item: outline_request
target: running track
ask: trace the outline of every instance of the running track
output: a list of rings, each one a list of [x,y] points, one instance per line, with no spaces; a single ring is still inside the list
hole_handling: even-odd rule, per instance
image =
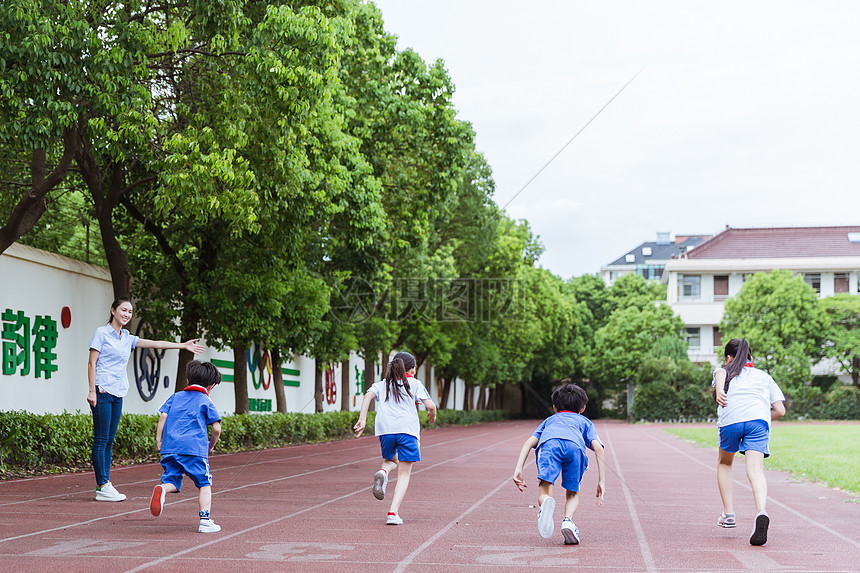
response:
[[[593,504],[597,473],[593,460],[583,482],[582,499],[575,518],[583,540],[579,546],[564,546],[557,526],[553,539],[541,539],[536,530],[536,472],[531,455],[525,470],[530,489],[521,494],[510,480],[519,448],[538,423],[518,421],[424,431],[421,462],[416,464],[407,497],[400,512],[406,523],[399,527],[383,525],[389,501],[380,502],[370,494],[371,476],[378,467],[378,444],[374,437],[240,454],[213,455],[213,517],[224,529],[215,535],[196,533],[196,488],[186,479],[182,493],[169,495],[163,515],[156,520],[148,512],[149,497],[161,471],[157,463],[112,469],[112,480],[129,498],[121,503],[94,502],[92,474],[86,473],[0,482],[0,569],[7,571],[240,571],[391,572],[486,571],[707,572],[860,572],[860,506],[843,493],[768,470],[771,529],[767,546],[756,548],[748,544],[754,510],[742,463],[736,463],[734,491],[739,527],[726,530],[715,526],[721,509],[716,484],[715,449],[699,448],[663,433],[663,426],[597,422],[598,431],[607,447],[607,500],[601,509]],[[560,522],[564,491],[556,486],[556,521]]]

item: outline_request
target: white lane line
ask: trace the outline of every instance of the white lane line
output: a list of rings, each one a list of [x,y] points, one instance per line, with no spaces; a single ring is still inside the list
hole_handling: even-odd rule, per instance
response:
[[[612,454],[615,472],[620,480],[637,539],[646,569],[649,573],[656,573],[658,570],[654,561],[652,553],[648,544],[631,495],[630,489],[627,485],[622,472],[615,449],[609,436],[609,426],[605,424],[603,431],[608,443],[609,448]]]
[[[767,499],[768,503],[772,503],[792,513],[803,520],[816,526],[846,542],[852,545],[856,548],[860,549],[860,542],[856,541],[809,517],[797,510],[779,501],[768,495]],[[707,464],[678,448],[669,442],[652,436],[652,439],[672,449],[686,457],[716,473],[716,464],[712,465]],[[752,489],[750,485],[737,479],[732,479],[734,483],[752,492]],[[678,439],[682,439],[676,436],[672,436]]]
[[[259,454],[275,452],[280,448],[275,448],[259,450],[251,456],[251,460],[245,464],[213,468],[209,470],[214,476],[226,471],[237,469],[241,471],[248,467],[285,462],[324,455],[339,454],[355,450],[368,448],[367,443],[343,448],[304,454],[300,453],[274,459],[258,461],[253,461]],[[0,507],[12,506],[59,498],[66,498],[94,491],[95,490],[76,490],[52,495],[0,503]],[[467,438],[459,438],[426,445],[421,447],[428,449],[469,439],[469,440],[487,435],[493,432],[486,432]],[[114,473],[124,470],[139,469],[148,466],[161,467],[159,462],[152,463],[117,467],[110,470]],[[75,476],[81,477],[80,473],[53,476],[45,476],[15,481],[27,481]],[[119,486],[121,489],[127,486],[132,486],[155,483],[153,479],[127,482]],[[210,459],[246,453],[251,454],[251,452],[238,452],[232,453],[217,454]],[[312,444],[302,444],[294,446],[283,446],[282,448],[305,447]],[[126,513],[114,514],[114,517],[127,514]],[[213,492],[214,496],[222,492]],[[172,502],[168,505],[182,502]],[[366,436],[370,439],[374,436]],[[149,494],[144,497],[148,498]]]
[[[289,480],[360,463],[379,460],[379,455],[367,458],[350,461],[339,465],[326,467],[264,481],[242,485],[213,492],[213,496],[241,490],[246,488]],[[52,528],[0,539],[0,543],[39,535],[74,527],[86,525],[100,521],[148,511],[148,506],[138,509],[112,514],[75,523],[67,524]],[[197,501],[197,497],[190,497],[185,499],[164,504],[168,506]],[[460,441],[467,438],[460,438],[436,444],[443,445]],[[441,465],[437,464],[412,472],[416,473]],[[491,432],[487,432],[473,437],[485,436]],[[271,462],[259,462],[260,464],[275,463]],[[358,491],[365,491],[370,488],[365,488]],[[154,483],[151,479],[147,483]],[[281,458],[278,462],[284,461]]]
[[[363,488],[316,505],[295,512],[267,522],[255,525],[234,533],[221,536],[209,542],[197,545],[171,555],[167,555],[153,561],[148,562],[126,571],[126,573],[134,573],[201,549],[233,538],[280,522],[302,514],[325,506],[358,494],[367,492],[368,487]],[[517,438],[511,438],[479,449],[470,451],[436,464],[412,472],[413,474],[418,473],[465,458],[473,456],[477,453],[493,448]],[[350,462],[345,464],[308,472],[302,475],[338,468],[355,463]],[[282,478],[259,483],[263,484],[280,481]],[[380,459],[374,456],[373,460]],[[242,489],[248,485],[236,489]]]
[[[498,492],[501,488],[510,485],[510,478],[506,478],[503,482],[453,520],[451,521],[430,538],[417,548],[399,563],[397,567],[394,569],[394,573],[399,573],[405,570],[405,568],[411,564],[416,557],[448,531],[461,520]]]

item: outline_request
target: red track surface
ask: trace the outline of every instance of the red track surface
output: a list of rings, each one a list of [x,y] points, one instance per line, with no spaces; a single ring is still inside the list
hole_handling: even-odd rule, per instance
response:
[[[402,512],[404,526],[385,526],[388,502],[374,499],[369,488],[380,457],[375,437],[249,453],[213,456],[213,518],[224,528],[219,534],[196,533],[196,488],[186,479],[182,493],[169,495],[161,518],[149,515],[149,498],[162,470],[155,464],[112,469],[112,481],[129,499],[120,503],[94,502],[93,477],[88,473],[0,482],[0,569],[7,571],[331,571],[339,572],[537,571],[570,570],[617,572],[772,571],[807,572],[860,572],[860,505],[845,494],[777,472],[768,472],[771,526],[767,545],[753,548],[748,542],[755,510],[741,461],[735,469],[735,502],[739,526],[723,530],[715,524],[721,508],[717,490],[715,449],[699,448],[665,434],[660,426],[597,422],[597,428],[607,448],[608,471],[606,502],[600,509],[593,504],[597,473],[594,462],[584,478],[581,503],[574,519],[581,531],[582,544],[564,547],[558,526],[552,540],[539,537],[536,526],[536,470],[531,456],[525,470],[530,489],[521,494],[510,480],[519,449],[538,422],[510,422],[424,431],[421,462],[416,465]],[[556,522],[560,521],[564,492],[556,486]]]

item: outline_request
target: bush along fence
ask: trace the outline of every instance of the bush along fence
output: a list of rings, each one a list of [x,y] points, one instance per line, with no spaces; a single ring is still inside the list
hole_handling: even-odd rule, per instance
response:
[[[0,479],[31,474],[55,473],[91,469],[92,416],[87,413],[39,414],[17,411],[0,413]],[[346,438],[353,435],[353,427],[358,418],[358,412],[333,412],[312,414],[290,413],[276,413],[265,415],[246,414],[225,416],[222,421],[222,435],[215,449],[216,453],[246,451],[304,443],[323,442]],[[155,449],[155,439],[158,415],[123,414],[118,428],[113,448],[115,465],[150,462],[160,459]],[[497,410],[458,411],[439,410],[434,427],[453,425],[466,425],[504,420],[510,416],[508,412]],[[370,411],[367,424],[368,432],[372,433],[374,413]],[[422,411],[419,415],[423,427],[428,427],[427,413]]]
[[[639,385],[634,389],[633,420],[645,422],[702,422],[715,421],[717,416],[717,407],[713,399],[710,387],[704,388],[697,385],[684,386],[677,390],[666,382],[654,382]],[[860,420],[860,387],[838,385],[826,392],[815,386],[808,386],[792,391],[786,390],[786,420]]]

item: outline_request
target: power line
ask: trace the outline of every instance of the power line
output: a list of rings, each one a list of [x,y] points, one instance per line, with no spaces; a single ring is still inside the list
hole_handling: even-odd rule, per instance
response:
[[[573,140],[577,137],[599,116],[644,69],[644,67],[637,72],[588,120],[538,171],[537,171],[509,201],[502,206],[502,211],[524,190],[559,156]]]

